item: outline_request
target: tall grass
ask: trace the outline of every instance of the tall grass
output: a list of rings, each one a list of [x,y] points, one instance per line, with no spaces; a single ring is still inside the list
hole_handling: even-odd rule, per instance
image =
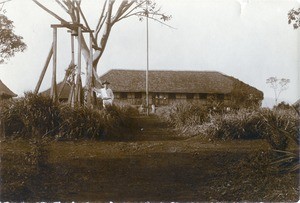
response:
[[[56,137],[65,139],[100,138],[105,134],[115,131],[120,131],[125,128],[130,128],[130,117],[137,112],[128,107],[122,107],[113,106],[107,109],[97,110],[99,109],[91,109],[84,107],[76,107],[72,108],[64,104],[56,104],[48,97],[41,95],[37,95],[30,93],[26,93],[24,98],[21,98],[17,100],[7,102],[1,105],[2,109],[0,115],[1,121],[5,128],[5,136],[21,136],[25,137],[36,136]]]
[[[179,104],[181,105],[175,105],[160,112],[161,116],[167,121],[182,132],[181,134],[186,137],[197,136],[204,139],[220,139],[224,140],[241,139],[265,139],[270,145],[277,157],[273,164],[277,164],[282,171],[294,171],[299,170],[299,150],[300,124],[299,119],[300,117],[299,108],[293,108],[284,104],[283,109],[280,105],[272,109],[263,108],[261,109],[243,109],[227,111],[218,111],[214,112],[206,109],[204,107],[194,106],[190,104],[186,105]]]
[[[168,122],[177,128],[180,128],[186,125],[196,125],[201,124],[206,121],[207,121],[209,114],[209,109],[205,107],[199,105],[195,105],[188,103],[179,103],[173,105],[169,107],[166,107],[162,109],[159,109],[157,113]]]
[[[54,104],[50,98],[40,95],[36,95],[29,92],[25,93],[25,97],[17,100],[9,101],[5,103],[1,106],[2,108],[0,115],[5,127],[5,134],[8,135],[18,134],[21,135],[43,135],[49,133],[53,134],[57,133],[58,127],[60,122],[61,122],[59,114],[60,114],[60,110],[58,105]]]
[[[295,140],[299,139],[299,115],[290,109],[243,109],[227,111],[213,111],[206,107],[187,104],[179,104],[166,109],[160,113],[163,118],[175,127],[182,131],[183,134],[188,134],[187,137],[197,135],[207,137],[213,139],[257,139],[262,138],[267,140],[274,149],[278,150],[282,150],[286,149],[291,139]]]
[[[60,122],[59,131],[59,138],[67,138],[69,139],[74,138],[78,139],[79,138],[100,138],[104,131],[105,125],[106,125],[105,120],[101,114],[94,110],[82,107],[78,107],[72,108],[68,106],[62,106],[60,110],[61,124]]]
[[[275,108],[272,110],[269,109],[262,111],[261,115],[264,122],[264,138],[266,138],[272,147],[276,150],[285,150],[288,146],[289,144],[294,145],[298,145],[299,143],[299,116],[295,110],[291,109],[277,109]]]
[[[291,112],[297,115],[298,120],[290,120],[295,124],[296,124],[294,128],[290,128],[290,126],[287,126],[283,129],[276,129],[276,126],[270,124],[270,129],[271,127],[273,131],[279,131],[279,134],[284,135],[290,142],[294,144],[295,147],[282,150],[274,149],[276,153],[277,157],[275,161],[271,164],[278,166],[281,172],[299,172],[300,166],[299,154],[300,132],[300,117],[299,104],[295,106],[291,106],[279,104],[279,105],[274,107],[274,110],[279,111],[286,110]],[[272,146],[274,147],[274,143]]]

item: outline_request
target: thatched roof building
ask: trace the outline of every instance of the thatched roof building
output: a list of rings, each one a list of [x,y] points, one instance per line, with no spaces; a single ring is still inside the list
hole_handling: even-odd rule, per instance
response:
[[[263,98],[263,93],[259,90],[233,77],[228,76],[216,71],[177,71],[155,70],[151,70],[149,73],[149,92],[150,104],[161,105],[167,105],[171,103],[186,100],[201,103],[209,102],[209,98],[215,97],[222,100],[238,102],[242,99],[244,101],[251,97],[256,99],[259,103]],[[104,74],[100,77],[101,81],[106,80],[110,82],[110,87],[113,91],[115,95],[115,102],[124,104],[139,105],[144,104],[146,95],[145,93],[146,85],[146,74],[144,70],[123,70],[113,69]],[[69,98],[70,87],[67,83],[62,90],[60,98],[61,101],[65,101]],[[62,88],[62,83],[59,83],[57,87],[58,91]],[[50,95],[50,88],[42,93]]]
[[[17,94],[13,93],[0,79],[0,100],[4,99],[8,99],[13,97],[17,97]]]
[[[63,87],[63,82],[61,82],[57,84],[57,90],[58,92],[61,91],[60,98],[59,97],[60,101],[67,101],[70,93],[71,88],[69,84],[67,83],[66,82],[64,86]],[[50,95],[51,88],[50,88],[46,90],[41,93],[41,94],[46,95]]]
[[[235,78],[227,76],[221,73],[214,71],[159,71],[152,70],[154,71],[149,71],[149,92],[181,93],[219,93],[226,94],[232,92],[234,88],[238,84],[242,84],[243,87],[253,91],[253,93],[257,94],[262,100],[262,92],[240,81]],[[144,92],[146,87],[145,88],[145,84],[146,76],[145,71],[139,70],[112,70],[101,76],[101,80],[108,80],[111,84],[111,88],[116,92]]]
[[[186,100],[203,104],[209,102],[208,98],[217,98],[223,101],[233,101],[237,103],[243,102],[250,99],[254,100],[260,103],[263,98],[263,92],[233,77],[228,76],[216,71],[181,71],[151,70],[149,73],[149,90],[150,104],[161,105],[167,105],[176,102]],[[122,101],[122,103],[127,103],[137,105],[144,103],[146,83],[145,85],[146,75],[144,70],[111,70],[100,77],[102,81],[106,80],[110,82],[110,86],[116,95],[116,101]]]

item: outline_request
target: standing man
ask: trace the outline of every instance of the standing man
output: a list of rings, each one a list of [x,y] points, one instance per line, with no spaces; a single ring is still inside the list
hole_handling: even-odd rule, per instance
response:
[[[106,108],[109,106],[112,106],[114,98],[114,96],[113,92],[108,86],[110,83],[107,81],[102,82],[103,88],[99,89],[95,88],[92,89],[97,93],[97,97],[100,97],[102,99],[103,103],[103,107]]]

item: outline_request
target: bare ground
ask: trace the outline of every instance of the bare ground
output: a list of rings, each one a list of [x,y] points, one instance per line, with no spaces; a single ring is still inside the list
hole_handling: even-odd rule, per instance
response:
[[[114,141],[107,136],[105,141],[52,141],[45,145],[39,162],[32,164],[29,159],[32,148],[25,140],[2,140],[1,145],[1,201],[178,201],[182,202],[191,201],[277,201],[285,202],[290,201],[295,202],[299,200],[299,190],[298,173],[290,174],[280,174],[274,168],[267,164],[272,157],[270,153],[268,144],[263,140],[223,141],[214,142],[204,141],[198,138],[182,139],[176,132],[153,116],[149,118],[137,118],[138,126],[122,141]]]

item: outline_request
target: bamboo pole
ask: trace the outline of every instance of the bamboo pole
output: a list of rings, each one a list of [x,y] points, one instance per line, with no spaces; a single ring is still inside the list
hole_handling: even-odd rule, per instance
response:
[[[57,102],[58,98],[57,97],[57,91],[56,76],[57,60],[57,28],[55,27],[53,27],[53,67],[52,78],[52,82],[50,94],[51,97],[54,102]]]
[[[53,54],[53,42],[50,49],[50,50],[45,63],[44,66],[44,67],[39,78],[39,80],[34,91],[34,94],[37,94],[39,90],[44,77],[47,69],[48,67]]]

